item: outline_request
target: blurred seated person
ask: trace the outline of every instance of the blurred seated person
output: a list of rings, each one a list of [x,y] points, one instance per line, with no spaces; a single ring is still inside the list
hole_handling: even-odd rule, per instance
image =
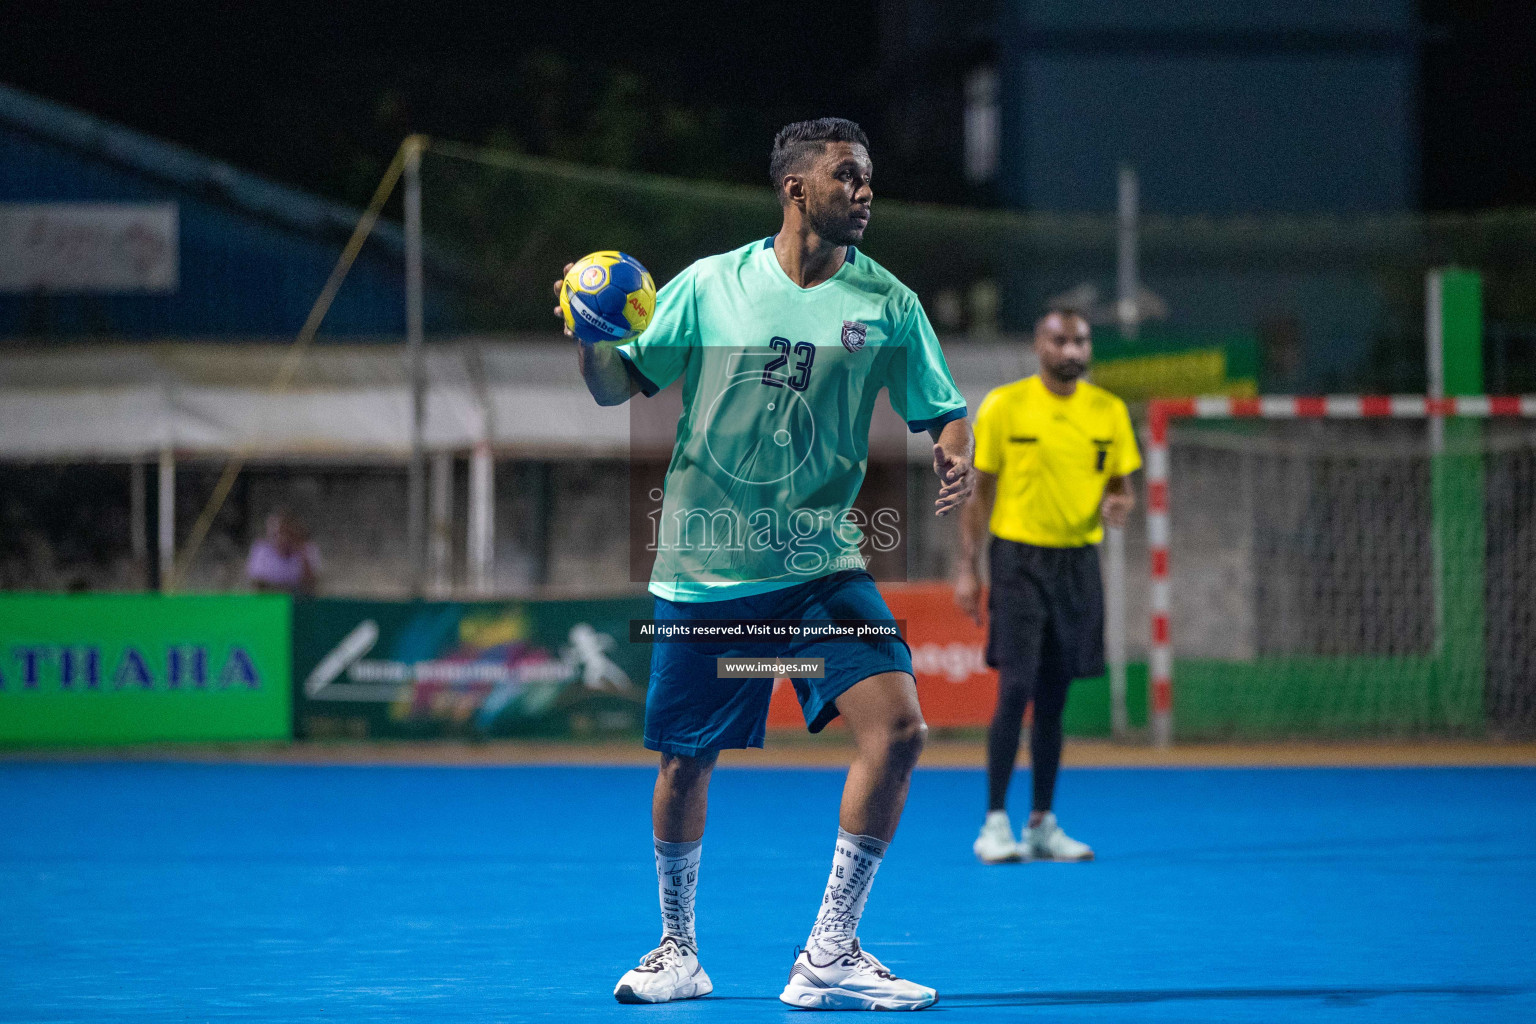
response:
[[[318,547],[309,540],[306,528],[291,512],[281,510],[268,515],[265,535],[254,542],[249,555],[246,573],[256,591],[308,595],[314,594],[320,562]]]

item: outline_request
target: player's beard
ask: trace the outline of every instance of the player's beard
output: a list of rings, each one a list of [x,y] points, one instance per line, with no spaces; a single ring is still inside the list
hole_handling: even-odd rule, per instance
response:
[[[1087,363],[1083,361],[1063,359],[1051,367],[1052,373],[1063,381],[1074,381],[1082,377],[1087,372]]]
[[[861,241],[866,223],[853,219],[850,211],[843,211],[835,214],[825,209],[808,209],[807,214],[812,230],[823,240],[837,246],[855,245]]]

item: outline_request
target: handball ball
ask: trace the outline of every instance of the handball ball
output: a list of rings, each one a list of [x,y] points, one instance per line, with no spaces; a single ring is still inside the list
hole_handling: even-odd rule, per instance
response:
[[[655,308],[656,288],[651,274],[634,258],[618,251],[600,251],[589,255],[576,262],[564,277],[560,294],[560,305],[566,327],[584,342],[622,341],[641,333],[649,323]]]

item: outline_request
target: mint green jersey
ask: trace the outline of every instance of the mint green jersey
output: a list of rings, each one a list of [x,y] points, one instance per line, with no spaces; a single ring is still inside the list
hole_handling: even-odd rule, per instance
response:
[[[773,590],[865,564],[865,543],[898,536],[906,526],[895,509],[886,521],[865,522],[853,505],[866,473],[871,418],[881,389],[914,433],[966,416],[966,408],[917,296],[866,255],[849,246],[847,260],[829,280],[806,290],[784,273],[768,239],[694,263],[661,289],[648,330],[617,349],[647,397],[683,378],[683,410],[665,483],[660,518],[652,523],[651,540],[657,551],[650,592],[673,601],[723,600]]]

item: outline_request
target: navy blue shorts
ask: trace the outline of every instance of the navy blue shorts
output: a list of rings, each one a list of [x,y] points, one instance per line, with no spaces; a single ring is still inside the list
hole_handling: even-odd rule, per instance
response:
[[[853,642],[813,640],[798,642],[709,644],[666,642],[654,644],[643,741],[649,749],[690,757],[727,748],[762,747],[773,684],[772,678],[718,679],[716,659],[723,657],[821,658],[825,660],[825,679],[791,679],[810,733],[819,732],[838,715],[834,700],[863,679],[886,672],[913,673],[910,651],[904,641],[888,639]],[[656,598],[655,620],[717,619],[854,620],[889,622],[893,617],[868,572],[852,569],[766,593],[731,600],[683,603]]]

